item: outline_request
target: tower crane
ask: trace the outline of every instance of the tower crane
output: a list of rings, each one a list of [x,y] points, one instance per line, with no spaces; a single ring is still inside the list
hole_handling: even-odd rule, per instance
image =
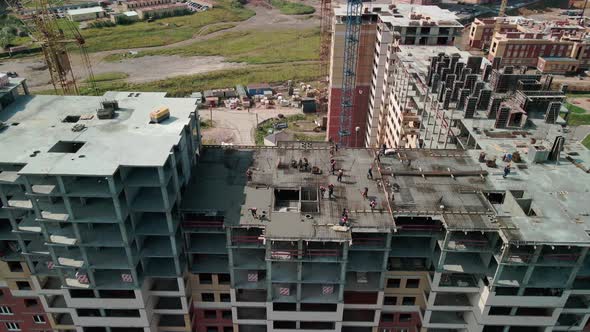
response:
[[[32,6],[27,7],[34,7],[34,14],[30,15],[21,15],[19,8],[27,8],[21,4],[11,8],[14,12],[24,24],[31,39],[41,47],[48,70],[50,74],[52,84],[57,94],[66,95],[76,95],[80,94],[80,87],[76,81],[76,77],[71,64],[71,58],[69,50],[73,46],[79,50],[82,66],[84,67],[86,79],[89,88],[95,93],[96,87],[91,64],[85,45],[85,40],[75,25],[69,19],[59,20],[51,8],[49,0],[33,0]]]
[[[352,116],[355,109],[354,100],[356,84],[356,70],[358,55],[361,28],[362,0],[347,0],[347,12],[345,18],[345,35],[342,92],[340,100],[341,108],[339,118],[338,143],[344,147],[348,146],[349,140],[352,130]]]
[[[505,15],[506,10],[508,2],[508,0],[501,0],[501,2],[498,14],[498,18],[500,17],[504,17]],[[500,31],[501,27],[498,19],[496,19],[495,24],[494,30],[494,34]]]

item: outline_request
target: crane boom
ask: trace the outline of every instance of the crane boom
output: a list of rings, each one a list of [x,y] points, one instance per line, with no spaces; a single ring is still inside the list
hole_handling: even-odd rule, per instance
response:
[[[354,111],[354,95],[356,84],[356,69],[357,63],[361,28],[362,0],[347,0],[347,14],[345,18],[346,30],[345,34],[344,55],[343,76],[341,100],[341,107],[339,119],[339,129],[338,134],[339,144],[344,147],[348,146],[348,139],[352,131],[352,114]]]

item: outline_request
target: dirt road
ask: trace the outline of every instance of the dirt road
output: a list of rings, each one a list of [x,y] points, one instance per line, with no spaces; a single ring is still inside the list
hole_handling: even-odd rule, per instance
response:
[[[257,119],[259,123],[270,118],[277,117],[279,113],[285,116],[302,113],[300,109],[294,108],[282,108],[270,109],[254,108],[249,112],[245,110],[237,111],[224,109],[204,110],[200,110],[199,114],[202,120],[211,120],[211,112],[214,124],[214,128],[203,130],[203,139],[205,143],[216,144],[221,144],[221,142],[243,145],[255,145],[254,136],[254,130],[257,124]]]
[[[195,42],[212,38],[229,31],[237,31],[261,29],[278,29],[287,28],[292,29],[296,28],[305,29],[319,25],[319,0],[307,0],[303,2],[316,7],[316,14],[299,16],[282,14],[276,9],[269,9],[259,6],[247,6],[255,11],[256,15],[245,21],[235,23],[236,27],[202,36],[196,30],[193,38],[176,43],[156,47],[98,52],[90,54],[94,75],[113,72],[122,72],[130,75],[126,80],[130,82],[145,82],[169,78],[182,75],[187,75],[246,66],[245,64],[226,62],[222,56],[195,56],[191,57],[171,56],[152,56],[121,60],[117,62],[104,62],[104,57],[111,54],[131,51],[151,50],[173,48],[189,45]],[[45,70],[38,70],[32,69],[43,64],[42,56],[36,56],[6,61],[0,64],[0,72],[14,71],[27,78],[29,87],[33,90],[46,90],[51,88],[49,73]],[[79,80],[86,76],[79,57],[75,55],[72,58],[72,66]]]

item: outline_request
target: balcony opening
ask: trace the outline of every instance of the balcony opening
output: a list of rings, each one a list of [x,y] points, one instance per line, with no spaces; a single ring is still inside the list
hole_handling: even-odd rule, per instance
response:
[[[29,282],[25,281],[17,281],[16,284],[18,289],[21,290],[32,290],[31,286],[30,286]]]
[[[347,310],[345,309],[343,314],[344,320],[345,321],[351,321],[370,322],[374,320],[375,315],[375,311],[373,310],[350,310],[352,309]]]
[[[37,306],[39,304],[37,299],[25,299],[24,301],[25,307],[27,307],[28,308]]]
[[[393,296],[385,296],[384,299],[384,305],[397,305],[397,297]]]
[[[185,322],[184,315],[160,315],[158,326],[163,327],[185,327]]]
[[[237,318],[240,319],[253,319],[266,320],[266,308],[254,308],[242,307],[238,307],[237,310]]]
[[[331,330],[335,329],[335,323],[333,322],[307,322],[303,321],[301,322],[300,323],[300,329],[319,330]]]
[[[100,298],[104,298],[123,299],[135,299],[135,292],[131,290],[99,290],[99,294]],[[83,296],[86,297],[93,297],[93,292],[91,291],[84,291],[92,293],[92,296]]]
[[[548,308],[543,308],[523,307],[519,307],[516,311],[516,316],[551,316],[553,311],[554,310],[552,310]]]
[[[201,296],[201,301],[204,302],[213,302],[215,301],[214,294],[212,293],[202,293]]]
[[[76,309],[78,316],[85,317],[101,317],[101,315],[100,310],[96,309]]]
[[[139,310],[127,309],[106,309],[105,312],[105,316],[108,317],[140,317],[140,312]]]
[[[296,322],[294,321],[274,321],[273,324],[273,328],[278,329],[296,329]]]
[[[236,300],[239,302],[265,302],[267,298],[267,292],[264,290],[256,290],[238,289],[236,295]]]
[[[174,310],[181,310],[182,308],[182,303],[180,298],[178,297],[161,297],[156,300],[156,304],[155,309]]]
[[[10,270],[10,272],[23,272],[23,268],[21,262],[7,262],[7,264]]]
[[[198,275],[200,284],[209,285],[213,283],[212,278],[212,274],[208,273],[202,273]]]
[[[90,290],[79,290],[71,289],[70,292],[70,297],[73,298],[95,298],[95,296],[94,291]]]
[[[217,315],[216,311],[214,310],[205,310],[204,313],[204,318],[207,319],[216,319]]]
[[[174,278],[154,278],[153,281],[152,285],[150,290],[155,291],[170,291],[174,292],[179,291],[179,289],[178,280]]]
[[[225,293],[221,293],[220,296],[220,301],[223,302],[231,302],[231,298],[230,294]]]
[[[230,278],[230,274],[218,274],[218,283],[223,285],[227,285],[230,284],[231,279]]]
[[[495,316],[496,315],[510,315],[511,307],[506,307],[492,306],[489,311],[489,315]]]
[[[309,311],[320,312],[336,312],[337,310],[337,304],[324,304],[306,303],[302,303],[300,309],[300,311],[305,312]]]
[[[296,311],[296,303],[279,303],[275,302],[274,304],[273,302],[273,311]]]
[[[65,141],[59,141],[51,148],[50,148],[48,152],[53,153],[75,153],[87,142]]]

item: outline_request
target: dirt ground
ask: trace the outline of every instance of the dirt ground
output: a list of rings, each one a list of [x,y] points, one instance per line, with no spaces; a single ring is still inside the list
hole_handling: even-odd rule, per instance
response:
[[[105,56],[115,53],[119,53],[127,51],[138,51],[150,49],[164,49],[185,46],[197,41],[206,40],[230,31],[237,31],[274,28],[272,29],[290,28],[310,29],[310,27],[319,26],[319,0],[306,0],[302,2],[316,7],[316,12],[310,19],[308,15],[283,15],[276,9],[270,9],[260,6],[246,5],[255,11],[256,15],[245,21],[236,23],[236,27],[199,37],[197,30],[193,38],[180,42],[158,47],[108,51],[92,53],[90,57],[95,75],[104,73],[119,72],[126,72],[129,76],[126,80],[130,82],[144,82],[184,75],[202,73],[224,69],[235,68],[246,65],[235,63],[225,62],[223,57],[217,56],[196,56],[192,57],[170,56],[153,56],[124,60],[117,62],[107,62],[103,60]],[[0,72],[15,71],[22,77],[26,77],[29,87],[34,90],[42,90],[51,89],[49,73],[45,71],[34,70],[33,67],[38,66],[44,62],[42,56],[36,56],[5,61],[0,63]],[[82,79],[86,76],[79,57],[74,55],[72,59],[73,71]]]
[[[553,20],[564,19],[568,16],[560,15],[563,9],[553,8],[546,8],[542,10],[530,10],[526,8],[519,9],[519,14],[525,17],[537,20]]]
[[[207,109],[199,110],[199,114],[202,120],[208,120],[212,117],[214,125],[213,128],[202,130],[203,142],[207,144],[213,144],[230,143],[238,145],[254,145],[254,131],[257,124],[267,119],[276,117],[280,114],[287,115],[301,114],[302,112],[299,108],[285,107],[278,107],[273,109],[254,108],[249,111],[245,110],[229,110],[225,108],[217,108],[210,111]]]
[[[586,110],[586,112],[587,114],[589,109],[590,111],[590,97],[573,97],[575,98],[569,97],[567,101],[574,105],[582,108]]]

